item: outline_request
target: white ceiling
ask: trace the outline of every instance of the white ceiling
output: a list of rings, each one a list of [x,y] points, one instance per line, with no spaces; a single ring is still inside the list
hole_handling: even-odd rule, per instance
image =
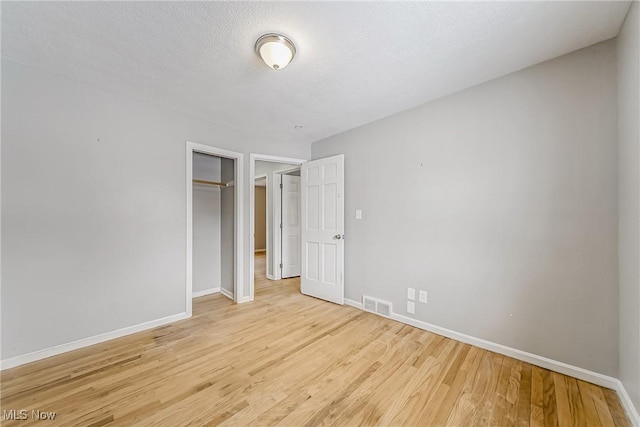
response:
[[[14,61],[236,129],[242,137],[307,143],[350,129],[439,97],[616,36],[631,3],[630,2],[206,2],[2,2],[2,56]],[[293,38],[299,53],[288,68],[276,72],[266,67],[254,53],[254,42],[262,33],[279,31]],[[293,130],[297,123],[305,126],[300,130]]]

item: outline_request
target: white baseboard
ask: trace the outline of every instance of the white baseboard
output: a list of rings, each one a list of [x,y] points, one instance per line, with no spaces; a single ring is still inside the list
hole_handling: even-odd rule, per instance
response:
[[[256,249],[255,248],[254,253],[262,253],[266,252],[266,249]]]
[[[241,303],[252,302],[253,300],[254,299],[249,296],[246,296],[239,298],[240,299],[236,302]]]
[[[181,320],[189,317],[186,312],[178,314],[123,328],[113,331],[63,344],[14,357],[0,361],[0,370],[4,370],[8,369],[57,355],[125,336]]]
[[[344,304],[346,305],[360,309],[363,309],[362,303],[358,301],[353,300],[346,298],[344,298]]]
[[[392,312],[391,319],[414,327],[434,333],[490,351],[511,357],[556,372],[611,389],[617,392],[622,403],[633,426],[640,427],[640,417],[623,384],[619,379],[588,370],[534,354],[468,335]],[[345,298],[343,303],[362,310],[362,302]]]
[[[617,389],[618,381],[616,378],[608,376],[571,365],[541,356],[493,342],[454,331],[402,315],[392,313],[391,318],[394,320],[462,342],[487,350],[514,358],[550,370],[567,375],[611,389]]]
[[[220,293],[228,298],[232,300],[234,300],[233,292],[230,291],[223,288],[220,288]]]
[[[640,427],[640,419],[639,408],[635,407],[623,384],[620,380],[616,380],[618,384],[615,389],[629,418],[631,425],[636,427]]]
[[[276,277],[270,274],[266,274],[267,279],[272,280],[277,280],[274,278]]]
[[[220,292],[221,288],[219,287],[215,287],[217,288],[211,288],[203,290],[197,291],[192,292],[192,298],[196,298]]]

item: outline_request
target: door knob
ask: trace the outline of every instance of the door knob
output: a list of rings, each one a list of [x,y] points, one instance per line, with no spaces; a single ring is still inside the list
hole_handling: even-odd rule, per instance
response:
[[[333,238],[338,240],[343,239],[344,239],[344,235],[339,234],[335,234],[337,235],[333,236]]]

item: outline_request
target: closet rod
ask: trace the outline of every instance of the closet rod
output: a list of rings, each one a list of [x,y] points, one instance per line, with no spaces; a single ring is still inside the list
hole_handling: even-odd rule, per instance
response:
[[[193,183],[203,184],[208,185],[213,185],[217,186],[226,187],[228,186],[228,184],[223,182],[210,181],[204,180],[193,179]]]

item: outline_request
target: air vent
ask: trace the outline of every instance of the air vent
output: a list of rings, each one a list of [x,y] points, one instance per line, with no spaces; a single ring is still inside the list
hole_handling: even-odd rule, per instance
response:
[[[363,303],[364,311],[367,311],[375,313],[376,311],[376,302],[369,298],[365,297],[363,298],[364,302]]]
[[[380,315],[386,317],[390,317],[392,312],[392,305],[390,302],[381,300],[371,297],[367,296],[363,296],[363,310],[369,312]]]
[[[390,303],[382,302],[378,302],[376,309],[377,313],[383,316],[388,317],[391,315],[391,305]]]

